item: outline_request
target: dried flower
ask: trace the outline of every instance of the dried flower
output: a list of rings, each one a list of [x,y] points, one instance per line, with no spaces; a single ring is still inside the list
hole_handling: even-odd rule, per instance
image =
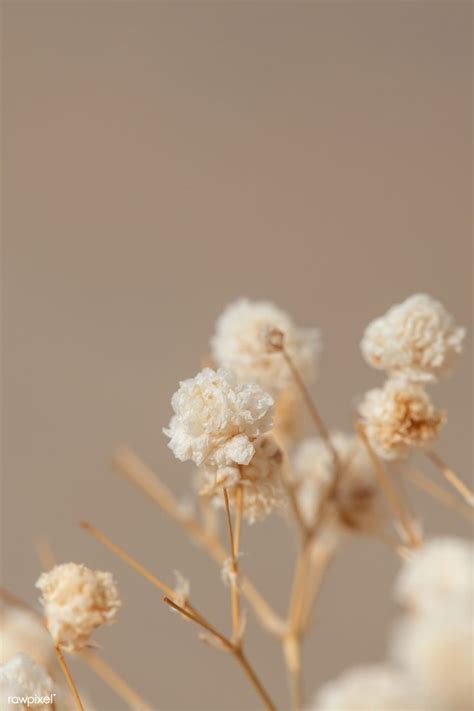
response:
[[[18,711],[18,709],[34,709],[34,711],[49,711],[52,707],[58,709],[57,700],[57,692],[54,683],[42,667],[25,654],[19,653],[6,663],[0,666],[0,711]]]
[[[356,667],[348,670],[336,679],[326,683],[320,690],[312,707],[316,711],[430,711],[429,707],[424,704],[408,676],[393,668],[385,665],[373,665]]]
[[[200,474],[203,482],[202,495],[210,495],[215,506],[219,508],[224,506],[222,488],[226,488],[231,506],[235,505],[238,487],[241,487],[243,499],[243,515],[249,524],[265,517],[277,508],[282,508],[285,504],[286,500],[281,478],[281,468],[283,460],[283,454],[272,434],[264,434],[255,441],[255,454],[248,465],[239,467],[233,466],[224,467],[216,471],[212,469],[203,469]]]
[[[315,376],[320,347],[320,337],[317,328],[297,328],[288,314],[269,302],[240,299],[228,306],[217,320],[215,333],[211,341],[212,355],[219,366],[231,369],[243,381],[256,381],[267,391],[274,394],[291,383],[291,373],[280,353],[269,347],[268,336],[272,333],[279,333],[290,356],[306,382],[312,381]]]
[[[423,547],[415,552],[412,560],[406,562],[396,581],[395,594],[397,601],[413,610],[429,614],[436,612],[450,614],[451,610],[469,609],[472,604],[474,588],[474,545],[469,541],[451,537],[435,538],[427,541]]]
[[[182,607],[185,607],[189,599],[190,593],[190,581],[178,571],[176,569],[174,572],[176,583],[174,590],[176,597],[174,601]]]
[[[373,530],[385,518],[385,510],[371,462],[366,449],[356,436],[337,432],[331,434],[331,441],[339,455],[342,471],[332,502],[334,517],[332,522],[357,530]],[[299,505],[307,523],[311,525],[314,521],[322,497],[335,479],[332,457],[325,442],[319,438],[311,438],[302,442],[296,450],[293,459],[293,466],[297,481],[297,493]]]
[[[1,639],[0,650],[0,663],[6,662],[20,652],[30,657],[37,663],[48,668],[55,657],[51,638],[41,621],[40,617],[25,608],[14,605],[4,605],[0,617],[0,635]]]
[[[436,409],[425,390],[419,385],[401,380],[389,379],[382,388],[373,389],[367,392],[359,410],[370,444],[378,455],[388,460],[406,456],[412,447],[424,447],[434,442],[446,420],[445,413]]]
[[[395,631],[392,647],[392,653],[408,670],[424,690],[431,703],[430,709],[437,708],[459,711],[471,709],[474,696],[474,622],[471,611],[450,608],[449,612],[409,617],[399,623]]]
[[[231,465],[248,464],[255,453],[254,440],[271,427],[273,411],[273,399],[255,383],[239,384],[231,373],[222,369],[216,371],[206,368],[195,377],[181,382],[178,391],[172,396],[172,406],[175,413],[164,432],[170,439],[169,446],[180,461],[193,460],[198,466],[204,463],[210,466],[221,467]]]
[[[466,329],[455,326],[453,319],[441,304],[426,294],[415,294],[403,302],[392,307],[385,315],[374,320],[368,325],[361,343],[361,350],[368,363],[373,366],[415,381],[432,381],[449,372],[457,355],[461,352]]]
[[[87,643],[92,632],[102,624],[110,624],[115,621],[121,603],[117,589],[111,574],[107,572],[93,571],[83,565],[69,563],[56,566],[48,572],[41,575],[36,584],[42,593],[41,601],[45,611],[47,625],[55,644],[67,651],[75,652],[81,650]]]

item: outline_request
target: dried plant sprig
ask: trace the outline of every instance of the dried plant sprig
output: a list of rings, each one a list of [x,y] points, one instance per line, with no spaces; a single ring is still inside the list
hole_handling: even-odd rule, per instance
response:
[[[72,696],[75,702],[78,711],[84,711],[84,707],[76,685],[73,678],[66,660],[60,646],[55,645],[55,650],[58,660],[60,666],[69,687]]]
[[[461,496],[470,507],[474,507],[474,494],[467,486],[457,475],[442,459],[435,451],[431,450],[425,452],[426,455],[437,468],[445,479]]]
[[[157,504],[166,514],[186,531],[193,541],[202,547],[220,567],[229,555],[215,534],[209,533],[193,516],[184,516],[180,510],[179,503],[172,493],[159,478],[143,461],[134,451],[126,447],[121,447],[117,452],[113,460],[116,470],[122,474]],[[285,623],[256,588],[246,575],[242,575],[240,580],[242,593],[251,605],[262,625],[274,635],[281,636],[285,631]]]
[[[468,507],[455,496],[432,480],[421,471],[410,467],[403,467],[400,474],[413,483],[417,487],[436,499],[447,508],[455,511],[460,514],[463,518],[472,523],[474,522],[474,513],[471,507]]]
[[[233,642],[220,633],[217,629],[204,618],[195,616],[188,610],[181,607],[170,599],[166,597],[163,599],[166,604],[181,614],[201,627],[209,634],[218,641],[222,648],[229,652],[238,662],[244,671],[260,697],[266,708],[270,711],[276,711],[276,708],[271,698],[252,667],[242,649],[241,645]]]
[[[374,451],[369,441],[364,426],[360,423],[356,423],[356,430],[370,457],[376,474],[380,484],[386,495],[389,504],[395,517],[399,522],[411,546],[417,547],[422,543],[413,523],[407,514],[406,510],[400,502],[398,495],[389,478],[380,459]]]
[[[237,494],[236,517],[235,522],[236,530],[235,537],[234,535],[228,495],[226,488],[223,489],[223,498],[224,498],[229,539],[231,560],[233,574],[230,577],[231,595],[232,617],[233,628],[232,633],[232,639],[234,644],[240,644],[239,640],[241,627],[240,612],[240,598],[238,578],[239,574],[239,567],[238,560],[239,554],[240,532],[242,513],[242,505],[243,499],[241,486],[237,488]]]

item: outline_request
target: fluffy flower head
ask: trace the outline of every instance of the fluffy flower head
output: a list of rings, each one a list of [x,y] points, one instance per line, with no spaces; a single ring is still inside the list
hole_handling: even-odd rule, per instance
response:
[[[93,631],[101,625],[114,623],[121,603],[117,589],[111,574],[107,572],[93,571],[83,565],[69,563],[56,566],[48,572],[42,574],[35,585],[42,593],[41,601],[44,607],[48,628],[56,645],[70,652],[80,651],[84,647]]]
[[[432,538],[420,549],[415,552],[412,560],[406,562],[396,581],[395,594],[397,601],[415,611],[430,614],[446,611],[449,616],[451,610],[468,610],[473,603],[474,581],[474,546],[471,542],[456,538]]]
[[[242,506],[244,518],[250,523],[263,519],[275,509],[282,508],[286,502],[281,476],[281,470],[283,459],[283,454],[272,434],[267,433],[258,438],[255,442],[255,453],[248,465],[224,467],[216,471],[212,469],[205,469],[200,473],[204,485],[200,494],[211,496],[214,506],[219,508],[224,506],[222,488],[226,488],[231,506],[235,506],[238,489],[240,489],[243,499]]]
[[[419,385],[407,381],[389,379],[382,388],[378,388],[368,391],[358,409],[368,438],[374,450],[383,458],[388,460],[406,456],[411,448],[429,446],[435,441],[446,419],[445,414],[435,408],[425,390]]]
[[[294,324],[289,315],[270,302],[241,299],[228,306],[217,320],[215,333],[211,341],[212,355],[219,366],[231,369],[241,381],[252,380],[257,382],[266,390],[274,394],[291,383],[291,373],[280,353],[268,351],[268,334],[275,331],[283,334],[286,348],[297,368],[307,382],[312,381],[315,376],[320,347],[319,330],[310,328],[299,328]]]
[[[361,350],[368,363],[373,366],[415,381],[432,381],[449,372],[457,355],[461,352],[465,329],[455,325],[452,317],[441,304],[426,294],[415,294],[401,303],[394,306],[383,316],[372,321],[367,327],[361,343]]]
[[[193,460],[198,466],[202,464],[219,467],[238,464],[247,465],[255,454],[254,440],[271,427],[273,411],[273,399],[255,383],[239,384],[233,374],[223,369],[216,371],[206,367],[195,377],[181,382],[178,391],[172,396],[172,407],[175,413],[164,433],[170,438],[169,447],[180,461]]]
[[[338,678],[325,684],[319,692],[313,707],[314,711],[423,711],[429,710],[416,700],[416,694],[408,677],[394,669],[384,665],[375,665],[356,667],[347,671]]]

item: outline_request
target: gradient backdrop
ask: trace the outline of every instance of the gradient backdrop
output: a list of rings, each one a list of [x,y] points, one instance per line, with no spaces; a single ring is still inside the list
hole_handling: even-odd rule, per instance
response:
[[[202,646],[191,628],[165,609],[155,590],[78,529],[78,519],[89,518],[167,581],[177,568],[191,578],[194,601],[223,628],[228,624],[228,595],[214,566],[148,501],[111,472],[110,456],[118,442],[131,442],[178,493],[186,489],[190,468],[174,460],[160,431],[170,416],[169,400],[178,380],[196,373],[217,316],[226,303],[241,295],[270,298],[289,310],[301,325],[319,325],[325,338],[322,372],[314,392],[329,425],[348,428],[354,399],[382,378],[364,364],[357,346],[367,321],[416,290],[438,296],[464,325],[471,324],[471,4],[467,2],[58,2],[3,1],[4,394],[2,583],[33,604],[39,566],[32,542],[38,534],[49,538],[59,559],[114,570],[126,600],[119,624],[98,634],[106,658],[161,711],[244,711],[257,708],[256,698],[230,659]],[[355,541],[343,550],[324,586],[314,629],[305,647],[308,692],[349,664],[377,660],[383,655],[393,607],[390,586],[399,561],[377,544]],[[288,594],[294,541],[278,518],[244,531],[245,567],[282,613]],[[435,388],[437,402],[448,409],[450,422],[439,448],[465,479],[472,472],[470,344],[453,378]],[[281,655],[249,616],[248,651],[281,707],[287,702]],[[417,496],[427,532],[470,532],[460,520]],[[74,671],[101,711],[124,708],[107,689],[77,662]]]

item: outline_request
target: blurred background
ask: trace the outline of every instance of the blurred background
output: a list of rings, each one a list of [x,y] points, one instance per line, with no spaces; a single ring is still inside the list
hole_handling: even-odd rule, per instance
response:
[[[462,325],[471,325],[471,155],[472,5],[468,2],[67,2],[3,2],[3,87],[4,213],[2,585],[34,605],[40,567],[33,543],[39,535],[49,540],[59,561],[72,560],[115,572],[125,601],[120,623],[97,634],[105,658],[160,711],[248,711],[259,702],[230,659],[200,644],[193,629],[164,608],[158,592],[78,528],[79,519],[89,519],[169,583],[176,568],[191,579],[194,603],[226,630],[230,604],[218,570],[154,505],[113,473],[109,462],[117,443],[131,443],[177,493],[186,492],[191,469],[174,459],[160,430],[170,418],[170,398],[179,380],[196,374],[220,310],[235,297],[268,298],[289,311],[300,325],[319,325],[325,338],[321,374],[313,392],[330,427],[349,428],[354,398],[381,381],[381,375],[365,366],[357,345],[367,322],[413,292],[425,291],[439,298]],[[382,659],[392,614],[391,584],[400,562],[385,547],[356,538],[342,550],[324,584],[312,634],[305,645],[307,693],[348,665]],[[295,540],[277,516],[243,531],[244,568],[282,614],[288,597]],[[472,432],[470,340],[453,378],[436,386],[433,397],[450,415],[440,445],[443,456],[467,481],[472,471]],[[249,614],[248,652],[281,708],[286,704],[286,681],[280,652]],[[414,496],[427,533],[470,534],[464,521],[421,496]],[[98,710],[120,710],[122,703],[78,662],[72,669]]]

